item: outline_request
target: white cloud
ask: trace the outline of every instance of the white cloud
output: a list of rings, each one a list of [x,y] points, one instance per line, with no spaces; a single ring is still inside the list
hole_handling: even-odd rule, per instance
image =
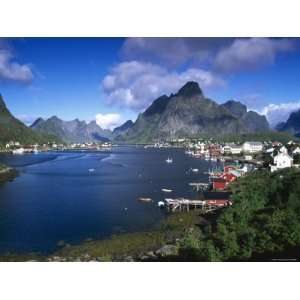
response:
[[[250,38],[246,39],[235,39],[231,45],[220,50],[216,56],[214,64],[215,68],[220,71],[225,72],[231,72],[238,71],[246,69],[254,69],[261,66],[270,64],[274,63],[276,56],[279,52],[290,51],[294,48],[293,40],[289,39],[282,39],[260,38]]]
[[[272,127],[276,126],[279,122],[282,122],[287,120],[291,112],[295,111],[299,109],[300,109],[300,101],[296,101],[298,102],[292,102],[276,104],[269,104],[259,111],[262,114],[266,116],[271,126]]]
[[[96,123],[103,129],[112,129],[117,126],[121,125],[123,122],[122,118],[119,114],[115,113],[111,113],[105,114],[98,113],[95,118],[96,118]]]
[[[29,65],[27,64],[21,64],[13,60],[13,56],[9,49],[1,49],[0,47],[0,80],[7,80],[23,82],[30,82],[33,78],[33,74]]]
[[[109,103],[115,104],[137,110],[145,109],[152,101],[163,94],[167,94],[174,93],[188,81],[195,81],[199,83],[200,87],[205,89],[208,88],[224,86],[225,84],[224,80],[213,73],[205,70],[194,68],[187,69],[186,71],[179,72],[173,71],[171,72],[167,69],[159,65],[151,63],[138,61],[126,61],[128,62],[123,62],[112,68],[109,74],[102,80],[102,87]]]

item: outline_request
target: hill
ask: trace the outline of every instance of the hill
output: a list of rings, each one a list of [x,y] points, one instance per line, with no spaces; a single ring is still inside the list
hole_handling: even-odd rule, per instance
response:
[[[38,133],[29,128],[19,120],[12,115],[8,109],[6,105],[2,96],[0,94],[0,144],[4,145],[10,141],[17,141],[23,144],[44,143],[51,142],[55,141],[56,142],[61,141],[56,137],[52,135],[47,135]]]

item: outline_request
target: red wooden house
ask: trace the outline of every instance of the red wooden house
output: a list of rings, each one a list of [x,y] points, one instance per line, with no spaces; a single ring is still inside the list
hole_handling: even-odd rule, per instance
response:
[[[223,178],[222,177],[220,178],[214,178],[212,182],[213,188],[213,189],[218,190],[223,190],[225,189],[227,185],[227,181]]]

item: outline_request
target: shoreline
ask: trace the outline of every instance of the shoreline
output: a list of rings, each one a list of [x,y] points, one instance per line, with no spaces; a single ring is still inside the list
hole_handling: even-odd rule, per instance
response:
[[[18,176],[18,171],[15,169],[2,164],[0,164],[0,185],[6,183],[7,181],[11,181],[16,177]]]
[[[196,210],[191,212],[179,212],[170,214],[166,219],[161,221],[158,228],[147,231],[141,231],[117,234],[104,239],[100,239],[85,241],[78,244],[71,245],[62,241],[61,248],[49,254],[42,254],[37,252],[19,253],[8,252],[0,255],[0,261],[19,261],[23,262],[27,261],[46,262],[102,262],[113,261],[117,262],[122,261],[158,261],[178,258],[178,245],[180,241],[186,233],[198,230],[202,224],[207,224],[207,220],[203,217],[199,211]]]

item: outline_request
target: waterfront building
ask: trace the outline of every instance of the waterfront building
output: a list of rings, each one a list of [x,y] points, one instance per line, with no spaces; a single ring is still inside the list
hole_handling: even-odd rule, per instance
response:
[[[248,153],[254,153],[261,152],[263,149],[263,144],[260,142],[256,142],[248,141],[244,143],[242,147],[243,148],[243,152]]]

